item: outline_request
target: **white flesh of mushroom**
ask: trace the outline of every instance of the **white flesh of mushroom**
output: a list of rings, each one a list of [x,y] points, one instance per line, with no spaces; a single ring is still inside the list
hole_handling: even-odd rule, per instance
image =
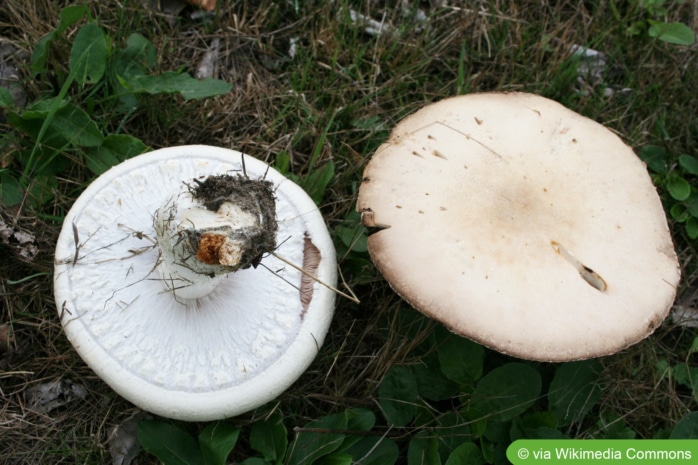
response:
[[[158,271],[165,289],[174,293],[180,298],[189,299],[202,297],[212,291],[228,273],[227,268],[234,268],[241,262],[244,244],[227,233],[259,226],[259,218],[243,210],[238,206],[226,201],[217,212],[209,210],[193,197],[187,186],[183,184],[179,193],[168,200],[165,205],[155,212],[155,231],[162,256],[158,264]],[[203,231],[218,231],[212,234],[221,235],[220,256],[220,266],[206,264],[187,252],[186,239],[199,234]]]

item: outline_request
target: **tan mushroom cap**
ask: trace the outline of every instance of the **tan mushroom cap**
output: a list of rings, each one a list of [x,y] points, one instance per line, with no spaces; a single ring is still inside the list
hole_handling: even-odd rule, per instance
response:
[[[662,205],[644,165],[623,141],[603,126],[545,98],[523,93],[484,93],[450,98],[426,107],[401,122],[375,154],[365,170],[357,204],[365,226],[379,228],[367,240],[371,257],[395,291],[421,312],[442,322],[455,332],[504,353],[527,359],[554,361],[582,359],[613,353],[645,338],[661,324],[673,303],[680,272]]]

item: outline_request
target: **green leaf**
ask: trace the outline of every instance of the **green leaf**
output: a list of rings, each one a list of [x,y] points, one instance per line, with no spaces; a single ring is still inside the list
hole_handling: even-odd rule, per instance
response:
[[[491,371],[480,380],[475,389],[471,403],[473,408],[490,414],[490,419],[494,421],[505,421],[513,418],[522,413],[532,405],[540,394],[542,382],[539,373],[530,365],[523,363],[509,363]]]
[[[50,111],[55,107],[55,111],[65,108],[68,104],[68,101],[55,98],[50,98],[43,100],[38,100],[31,103],[21,115],[23,119],[46,119]]]
[[[545,427],[543,426],[536,429],[534,433],[529,437],[532,439],[569,439],[569,437],[555,428]]]
[[[684,154],[679,156],[678,160],[681,167],[689,173],[694,175],[698,175],[698,159],[694,157],[689,155]]]
[[[33,74],[36,75],[46,71],[46,63],[48,59],[50,46],[56,36],[56,32],[52,31],[41,38],[38,42],[32,53],[31,62],[31,69]]]
[[[166,72],[159,75],[152,75],[136,77],[128,82],[121,81],[131,92],[152,94],[169,93],[178,93],[182,95],[185,100],[198,99],[220,95],[227,93],[231,90],[232,85],[224,81],[208,78],[201,80],[196,79],[187,74],[172,72]]]
[[[5,108],[10,108],[14,106],[14,99],[11,92],[8,88],[4,87],[0,87],[0,107]]]
[[[435,332],[438,356],[442,372],[449,379],[461,385],[468,385],[473,383],[482,376],[485,351],[481,345],[456,335],[443,328],[440,328]]]
[[[447,378],[442,372],[439,366],[438,356],[432,353],[421,358],[421,363],[413,365],[411,367],[417,384],[419,396],[432,401],[438,401],[450,399],[458,394],[460,389],[458,384]]]
[[[74,41],[71,51],[69,63],[71,72],[74,76],[76,81],[81,84],[93,84],[99,82],[105,73],[107,60],[107,46],[106,37],[102,29],[96,25],[91,23],[83,26],[79,31]]]
[[[264,421],[258,421],[252,424],[250,435],[250,445],[253,449],[262,454],[267,461],[275,463],[280,461],[285,455],[288,443],[287,434],[287,430],[283,423],[283,417],[280,413],[276,412]]]
[[[512,427],[512,420],[500,421],[492,420],[491,415],[487,423],[483,436],[485,438],[495,443],[505,442],[510,440],[510,434]]]
[[[306,177],[301,180],[301,185],[304,189],[317,205],[321,204],[324,198],[325,192],[327,187],[334,177],[335,171],[335,167],[333,161],[329,161],[320,168],[313,171]]]
[[[691,389],[694,399],[698,400],[698,367],[692,367],[685,363],[681,363],[673,367],[673,375],[677,383],[682,384]]]
[[[47,125],[41,143],[59,147],[59,145],[51,144],[50,140],[60,137],[60,144],[67,143],[75,146],[94,147],[103,143],[104,137],[97,125],[86,112],[76,106],[58,98],[54,98],[37,102],[31,106],[27,111],[23,112],[19,118],[27,123],[35,119],[39,125],[25,124],[12,117],[12,124],[28,132],[33,139],[38,142],[41,127]],[[51,115],[55,108],[55,112]]]
[[[245,460],[240,464],[243,465],[272,465],[272,463],[260,458],[256,457],[252,457]]]
[[[267,461],[258,457],[250,457],[249,459],[245,459],[242,463],[241,465],[274,465],[270,462],[267,462]]]
[[[49,128],[53,129],[70,143],[75,146],[92,147],[99,146],[105,139],[96,123],[90,118],[88,114],[78,107],[71,104],[67,104],[56,112],[54,117],[50,123]]]
[[[209,425],[199,434],[199,443],[205,465],[226,465],[228,456],[236,444],[240,430],[230,425],[221,422],[217,422]]]
[[[675,203],[677,204],[672,205],[669,211],[672,218],[678,222],[684,222],[688,220],[691,216],[689,211],[684,204],[680,203]]]
[[[556,417],[553,413],[546,411],[535,411],[531,412],[526,412],[519,417],[513,419],[509,436],[512,441],[524,438],[532,439],[539,438],[540,431],[556,430],[558,425],[558,421]]]
[[[435,428],[439,439],[439,452],[442,457],[447,457],[459,446],[465,441],[471,440],[472,436],[469,423],[466,419],[463,414],[457,411],[451,411],[440,415],[437,419],[437,428]]]
[[[441,465],[441,460],[438,451],[438,437],[431,432],[419,434],[411,439],[408,446],[407,459],[407,465]]]
[[[692,217],[686,222],[685,226],[686,232],[688,236],[690,239],[694,239],[698,238],[698,218],[694,217]]]
[[[689,183],[682,177],[677,175],[672,175],[667,181],[667,189],[669,193],[675,200],[682,201],[688,199],[691,193],[691,187]]]
[[[345,410],[347,417],[347,429],[351,431],[370,431],[375,424],[376,418],[374,413],[367,409],[355,408]],[[363,437],[359,435],[347,435],[338,451],[339,452],[344,452],[360,440]]]
[[[494,449],[494,444],[488,440],[483,438],[480,443],[482,453],[486,463],[493,463],[495,450]]]
[[[477,439],[483,436],[486,430],[488,421],[487,420],[488,417],[480,411],[472,409],[460,411],[464,417],[468,422],[469,427],[471,436],[475,439]]]
[[[115,52],[112,62],[112,72],[109,72],[110,82],[119,96],[119,104],[116,111],[127,112],[132,111],[139,106],[139,100],[137,95],[133,94],[128,83],[138,77],[146,75],[149,70],[155,66],[157,58],[157,53],[155,48],[149,40],[140,34],[132,33],[127,39],[125,48]]]
[[[475,444],[471,442],[465,442],[454,450],[449,456],[445,464],[446,465],[481,465],[485,463],[485,459],[479,447]]]
[[[133,33],[127,39],[125,48],[116,52],[114,58],[114,67],[116,74],[127,80],[144,75],[155,66],[157,59],[157,51],[151,42],[141,34]]]
[[[355,431],[370,431],[375,424],[376,419],[375,415],[371,410],[359,408],[346,409],[348,421],[348,429]]]
[[[602,393],[599,381],[601,367],[597,360],[588,360],[584,361],[565,363],[557,368],[549,389],[549,409],[557,418],[560,426],[566,426],[581,421],[597,402]]]
[[[258,457],[251,457],[249,458],[244,460],[241,465],[274,465],[270,462],[267,462],[267,461]]]
[[[542,428],[551,429],[556,429],[559,423],[556,415],[548,411],[536,411],[534,412],[528,412],[523,414],[518,420],[518,426],[525,435],[525,437],[532,438],[534,434]]]
[[[698,410],[687,414],[678,421],[671,433],[670,439],[698,439]]]
[[[50,44],[68,28],[83,18],[88,11],[87,5],[74,5],[63,8],[60,13],[60,19],[59,24],[56,30],[52,31],[40,39],[32,52],[31,63],[32,73],[37,74],[46,71],[46,61],[48,59]]]
[[[68,143],[63,137],[54,130],[47,128],[41,143],[37,150],[37,159],[45,159],[58,154],[64,150]],[[13,112],[8,112],[8,122],[14,127],[26,133],[31,140],[36,141],[42,127],[44,121],[39,119],[26,119],[24,113],[20,116]],[[29,159],[30,155],[29,152],[19,152],[18,157],[29,170],[35,171],[36,167],[36,162],[30,166]]]
[[[288,465],[311,465],[318,459],[335,451],[339,448],[344,439],[344,434],[332,433],[331,430],[346,430],[347,426],[347,415],[344,413],[326,416],[305,425],[304,428],[320,430],[321,432],[300,431],[291,447],[290,457],[288,461]]]
[[[329,455],[322,457],[315,462],[319,465],[352,465],[353,459],[351,455],[340,453],[334,453]]]
[[[347,223],[344,225],[340,225],[336,227],[335,232],[336,235],[349,250],[359,253],[364,253],[368,251],[367,241],[368,237],[366,228],[357,223],[350,225]]]
[[[44,173],[52,171],[50,163],[49,165],[40,171],[42,174],[34,176],[31,180],[29,185],[26,190],[33,205],[38,206],[42,205],[53,199],[58,182],[55,176],[46,174]]]
[[[626,423],[619,414],[602,412],[597,423],[597,427],[599,428],[599,432],[595,439],[634,439],[636,435],[635,431],[628,427]]]
[[[639,149],[638,154],[639,158],[645,163],[650,170],[658,174],[667,174],[669,171],[668,155],[663,147],[648,145]]]
[[[679,22],[664,22],[649,20],[650,26],[648,32],[651,37],[656,38],[665,42],[678,45],[684,45],[689,46],[695,44],[695,33],[691,28],[684,24]]]
[[[399,454],[399,449],[394,441],[381,437],[363,437],[344,452],[354,457],[355,463],[363,465],[392,465],[397,461]]]
[[[122,134],[119,135],[113,134],[107,136],[99,146],[91,148],[86,154],[87,166],[94,174],[100,175],[112,167],[128,159],[145,152],[148,148],[143,142],[136,138],[128,135]]]
[[[286,176],[289,170],[291,158],[288,152],[282,150],[276,154],[276,157],[274,163],[274,168],[282,174]]]
[[[11,206],[21,203],[24,197],[24,193],[18,181],[7,173],[3,171],[0,175],[0,204],[6,206]]]
[[[61,34],[67,29],[76,23],[81,19],[87,14],[89,10],[88,6],[83,4],[84,5],[79,5],[69,6],[62,9],[60,13],[60,21],[58,26],[55,32],[58,34]]]
[[[413,372],[409,367],[401,366],[392,366],[382,381],[379,387],[379,404],[390,425],[400,427],[408,425],[414,418],[417,408],[418,393],[416,381]]]
[[[698,199],[691,200],[689,197],[688,203],[689,201],[690,203],[687,208],[682,204],[674,204],[676,205],[680,205],[684,206],[684,209],[688,211],[688,212],[691,216],[698,217]]]
[[[138,423],[137,432],[137,438],[143,449],[159,458],[166,465],[204,465],[203,455],[196,440],[190,435],[170,424],[152,420],[143,420]]]

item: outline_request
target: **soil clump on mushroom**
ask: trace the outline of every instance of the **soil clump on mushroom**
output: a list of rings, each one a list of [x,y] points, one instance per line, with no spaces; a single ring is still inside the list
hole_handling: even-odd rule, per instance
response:
[[[239,268],[244,269],[257,266],[264,255],[274,250],[276,246],[276,235],[278,228],[276,217],[276,207],[272,182],[261,179],[250,179],[245,176],[221,175],[208,176],[204,181],[194,179],[192,184],[188,186],[190,192],[195,199],[199,201],[210,211],[219,212],[224,204],[229,203],[237,206],[241,210],[259,218],[259,227],[242,228],[234,232],[235,238],[245,243],[244,252]],[[215,258],[202,252],[199,244],[199,252],[196,257],[200,260],[210,264],[219,262]],[[201,244],[202,236],[197,242]]]

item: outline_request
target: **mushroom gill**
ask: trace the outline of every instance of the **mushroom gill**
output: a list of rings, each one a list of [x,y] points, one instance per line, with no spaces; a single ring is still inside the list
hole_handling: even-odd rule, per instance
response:
[[[306,232],[304,239],[303,264],[303,270],[307,273],[303,273],[301,279],[300,294],[300,298],[303,309],[301,314],[301,318],[304,316],[313,297],[313,286],[319,265],[322,257],[320,251],[312,242],[307,233]]]

